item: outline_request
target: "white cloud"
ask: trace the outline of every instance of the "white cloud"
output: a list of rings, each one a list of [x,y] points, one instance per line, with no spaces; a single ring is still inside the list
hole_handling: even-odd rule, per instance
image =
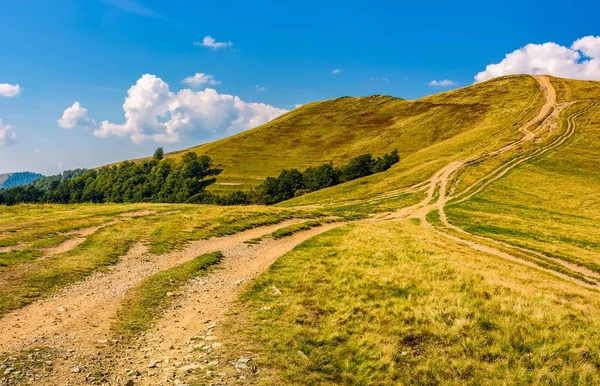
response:
[[[196,73],[195,75],[182,79],[182,83],[187,84],[193,87],[199,87],[206,84],[209,85],[217,85],[222,82],[218,81],[211,75],[203,73]]]
[[[72,129],[78,127],[82,127],[87,128],[91,127],[95,125],[95,120],[88,118],[88,110],[82,107],[79,102],[75,101],[72,106],[67,108],[63,113],[61,118],[57,122],[60,127],[67,129]]]
[[[500,76],[514,74],[545,74],[570,78],[592,80],[600,80],[600,36],[587,36],[575,41],[569,48],[552,42],[541,44],[529,44],[524,47],[507,54],[501,62],[488,65],[484,71],[478,73],[475,77],[476,83]]]
[[[303,106],[305,104],[295,104],[294,108],[299,108]]]
[[[130,138],[136,144],[149,140],[161,143],[177,143],[184,137],[207,138],[233,134],[265,123],[283,114],[286,110],[260,103],[243,102],[239,97],[226,94],[220,94],[215,90],[210,88],[196,92],[189,89],[184,89],[176,93],[170,91],[169,85],[155,75],[145,74],[129,90],[123,106],[125,114],[125,123],[119,124],[103,121],[98,129],[93,134],[98,137],[118,136]]]
[[[9,97],[14,97],[18,95],[22,92],[20,85],[16,84],[14,85],[6,83],[0,83],[0,96]]]
[[[198,41],[193,42],[194,47],[195,46],[200,46],[212,48],[214,50],[216,50],[222,48],[230,47],[234,44],[230,41],[226,42],[218,42],[213,38],[210,36],[205,36],[202,42],[196,42]]]
[[[61,160],[60,159],[57,163],[57,169],[62,172],[63,170],[64,162]]]
[[[341,71],[341,69],[335,69],[330,73],[333,74],[339,74]]]
[[[380,81],[380,82],[389,83],[389,78],[387,77],[372,77],[374,78],[369,78],[369,81],[373,82],[377,82]]]
[[[16,135],[13,130],[12,126],[8,124],[4,124],[0,118],[0,146],[8,145],[14,143],[16,140]]]
[[[158,13],[150,9],[145,7],[136,0],[103,0],[103,2],[107,4],[120,9],[129,13],[144,17],[153,18],[157,18],[166,20],[170,20],[169,19]]]
[[[266,88],[265,87],[260,85],[256,85],[255,88],[257,91],[262,92],[266,90]]]
[[[433,80],[428,83],[429,86],[445,87],[449,87],[458,85],[459,84],[455,82],[447,79],[443,79],[445,80]]]
[[[40,153],[40,150],[38,149],[34,149],[34,151],[32,152],[36,153]]]

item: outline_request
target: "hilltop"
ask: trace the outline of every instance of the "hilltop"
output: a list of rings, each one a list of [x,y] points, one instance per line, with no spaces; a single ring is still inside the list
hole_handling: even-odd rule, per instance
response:
[[[331,161],[336,165],[344,164],[353,157],[366,153],[381,155],[397,148],[402,159],[418,158],[426,149],[440,151],[448,141],[454,138],[458,141],[450,147],[469,146],[480,141],[508,141],[516,135],[505,128],[508,121],[513,127],[524,121],[540,107],[543,101],[535,80],[528,76],[508,76],[457,90],[410,101],[389,96],[345,97],[304,105],[264,125],[221,140],[184,150],[209,155],[222,171],[211,189],[221,191],[244,189],[259,184],[264,177],[277,175],[284,168],[295,168],[302,169]],[[177,152],[166,156],[178,158],[182,152]],[[414,162],[422,163],[427,160],[420,158]],[[529,112],[524,114],[525,107],[529,108]]]

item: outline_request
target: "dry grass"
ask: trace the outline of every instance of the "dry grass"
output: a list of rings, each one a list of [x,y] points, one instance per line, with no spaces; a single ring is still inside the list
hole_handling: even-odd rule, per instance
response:
[[[413,223],[378,222],[356,225],[329,232],[305,243],[282,258],[248,289],[228,326],[258,360],[263,384],[299,385],[312,384],[388,385],[407,384],[597,384],[600,380],[600,350],[598,346],[600,306],[596,293],[532,269],[480,253],[448,241]],[[272,296],[272,285],[282,290],[282,296]]]
[[[319,212],[260,207],[220,207],[200,205],[110,204],[105,205],[31,206],[27,205],[5,208],[6,212],[0,215],[4,222],[0,222],[0,227],[8,236],[2,241],[8,245],[17,245],[22,249],[0,254],[0,315],[27,304],[81,279],[95,271],[116,263],[137,243],[145,241],[151,253],[158,255],[185,248],[189,241],[235,233],[262,225],[274,224],[290,218],[314,218],[323,216]],[[87,237],[85,241],[71,250],[52,256],[46,256],[40,246],[55,247],[67,238],[77,237],[69,231],[103,224],[109,224]],[[140,216],[121,216],[126,212],[140,213]],[[8,221],[7,218],[18,218],[18,222]]]

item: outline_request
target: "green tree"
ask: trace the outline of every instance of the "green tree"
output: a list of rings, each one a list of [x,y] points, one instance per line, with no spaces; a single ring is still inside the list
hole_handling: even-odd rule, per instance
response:
[[[164,152],[163,147],[158,147],[155,151],[153,155],[153,159],[157,161],[159,161],[163,160],[164,156]]]

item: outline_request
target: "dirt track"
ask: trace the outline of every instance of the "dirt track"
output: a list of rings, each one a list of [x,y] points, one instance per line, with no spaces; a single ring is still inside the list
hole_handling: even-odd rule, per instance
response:
[[[240,284],[250,280],[266,270],[275,260],[306,239],[341,225],[337,223],[328,224],[278,240],[267,239],[257,245],[247,245],[244,241],[267,235],[283,227],[301,222],[304,220],[289,220],[276,225],[260,227],[229,236],[191,242],[183,251],[157,256],[147,255],[147,248],[142,244],[135,245],[121,260],[107,272],[98,272],[86,279],[62,290],[54,296],[41,300],[4,316],[0,324],[0,352],[16,352],[39,346],[52,347],[60,353],[67,353],[63,362],[54,363],[51,378],[43,379],[45,385],[86,384],[85,369],[96,370],[103,359],[111,369],[107,377],[115,382],[116,374],[125,373],[126,368],[120,368],[119,363],[108,360],[119,351],[109,345],[111,324],[128,289],[152,274],[181,264],[203,254],[221,250],[225,256],[223,262],[205,278],[200,281],[194,281],[186,291],[186,295],[176,302],[176,312],[167,314],[154,331],[159,340],[144,339],[135,350],[127,352],[126,357],[132,361],[139,360],[143,361],[148,352],[165,353],[171,345],[179,345],[201,332],[206,317],[216,322],[236,298]],[[156,379],[151,376],[144,384],[156,384]],[[144,382],[143,376],[135,383]]]
[[[418,218],[427,227],[445,237],[480,251],[523,264],[554,275],[588,288],[598,288],[597,284],[590,284],[553,270],[545,268],[511,254],[505,249],[515,249],[534,257],[550,260],[568,269],[594,281],[598,280],[598,274],[579,266],[546,256],[541,253],[514,246],[481,236],[471,235],[460,228],[451,224],[448,220],[444,210],[447,203],[452,199],[459,198],[459,202],[469,199],[522,163],[551,151],[561,145],[575,133],[575,119],[597,105],[595,102],[568,117],[568,125],[564,133],[551,142],[527,154],[516,157],[486,174],[462,192],[454,196],[449,194],[449,187],[453,178],[461,169],[469,166],[472,162],[506,153],[514,149],[525,142],[532,142],[536,137],[536,132],[528,130],[535,125],[542,126],[553,109],[560,110],[556,103],[556,93],[548,78],[544,76],[535,76],[546,98],[546,102],[536,117],[518,129],[525,135],[521,139],[489,153],[471,157],[467,159],[453,162],[438,171],[430,181],[427,197],[420,203],[412,207],[401,209],[391,217],[395,219]],[[435,227],[427,221],[427,214],[433,211],[437,211],[444,228]],[[469,237],[469,239],[457,236],[461,234]],[[437,192],[438,198],[431,203]],[[498,245],[501,249],[489,245]],[[446,230],[453,230],[453,235]],[[478,242],[473,239],[482,240]]]

